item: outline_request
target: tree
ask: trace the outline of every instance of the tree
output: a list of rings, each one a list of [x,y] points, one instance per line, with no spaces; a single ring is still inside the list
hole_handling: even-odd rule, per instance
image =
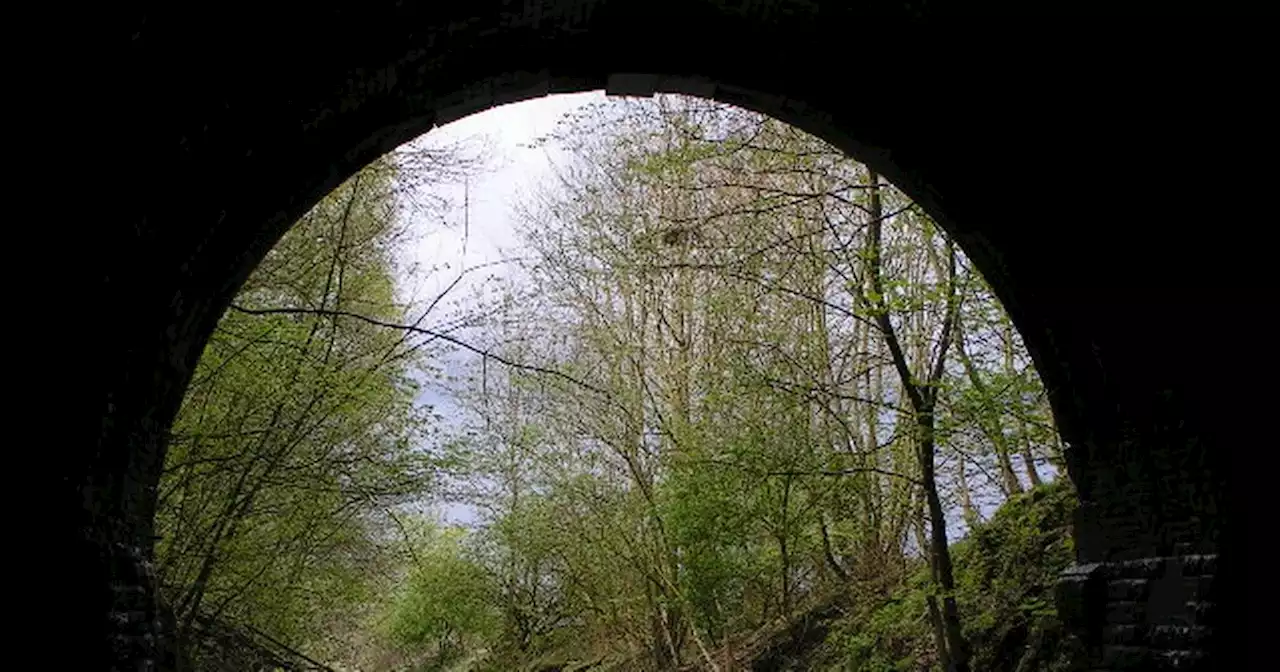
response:
[[[959,508],[972,528],[980,525],[980,496],[1010,497],[1022,488],[1015,460],[1034,486],[1040,455],[1052,455],[1052,431],[1038,381],[993,296],[947,237],[905,196],[835,149],[780,122],[712,103],[663,96],[651,101],[610,102],[579,114],[551,139],[568,153],[556,184],[523,211],[527,261],[471,347],[482,358],[455,394],[473,421],[453,439],[469,500],[485,506],[478,535],[502,616],[500,661],[554,664],[609,658],[655,669],[733,669],[788,627],[847,597],[869,614],[907,585],[921,561],[929,566],[918,600],[904,604],[931,623],[935,638],[911,639],[912,657],[967,670],[969,654],[948,537],[948,516]],[[1004,474],[993,493],[981,477],[989,471]]]
[[[870,190],[867,241],[868,286],[865,299],[876,319],[891,356],[903,390],[909,402],[914,421],[916,451],[930,526],[929,555],[933,578],[943,592],[940,618],[930,596],[930,609],[934,619],[940,621],[946,644],[943,660],[946,666],[959,672],[967,672],[969,663],[969,646],[962,633],[958,608],[954,595],[955,585],[944,511],[939,494],[935,465],[937,400],[954,334],[958,299],[956,292],[956,252],[949,241],[946,248],[945,305],[935,352],[930,359],[917,357],[915,362],[909,361],[890,313],[888,291],[882,271],[884,212],[876,173],[871,173],[870,181],[874,188]]]
[[[369,320],[401,321],[405,311],[395,295],[396,245],[404,230],[399,214],[402,181],[422,177],[413,166],[431,152],[405,152],[375,161],[326,197],[289,231],[245,283],[204,352],[174,426],[159,491],[156,551],[161,588],[176,614],[181,639],[200,639],[203,623],[213,620],[259,631],[288,646],[318,649],[335,629],[360,627],[348,614],[386,588],[380,581],[393,565],[387,554],[386,510],[429,489],[434,469],[431,457],[418,449],[430,428],[427,414],[414,403],[424,366],[422,341],[377,326]],[[430,155],[440,165],[461,166],[440,152]]]
[[[465,532],[458,528],[442,528],[417,519],[408,525],[412,530],[409,542],[414,548],[412,565],[393,608],[389,631],[395,641],[427,656],[416,669],[443,669],[460,658],[473,643],[488,641],[497,627],[498,615],[492,602],[494,589],[484,568],[474,560],[465,545]]]

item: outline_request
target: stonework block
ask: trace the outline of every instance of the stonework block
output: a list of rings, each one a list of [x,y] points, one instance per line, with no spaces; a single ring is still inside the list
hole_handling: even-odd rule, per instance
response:
[[[1140,624],[1144,622],[1147,611],[1145,602],[1136,601],[1114,601],[1106,603],[1106,624]]]
[[[1215,605],[1211,598],[1217,558],[1211,555],[1191,555],[1182,557],[1150,558],[1075,566],[1062,574],[1058,586],[1058,605],[1064,624],[1086,644],[1091,664],[1097,670],[1170,670],[1209,669],[1208,647],[1213,634]]]
[[[1177,558],[1181,565],[1181,571],[1184,576],[1210,576],[1216,574],[1218,562],[1218,554],[1198,554],[1196,555],[1188,555]]]
[[[1107,600],[1132,601],[1145,599],[1149,593],[1149,579],[1118,579],[1107,582]]]

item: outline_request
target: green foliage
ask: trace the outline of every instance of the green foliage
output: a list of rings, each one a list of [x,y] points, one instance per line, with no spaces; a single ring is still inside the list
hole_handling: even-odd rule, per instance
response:
[[[992,494],[971,476],[1020,457],[1035,462],[1050,453],[1055,439],[1039,382],[993,295],[941,231],[905,197],[830,146],[772,119],[706,102],[660,96],[651,102],[609,102],[569,119],[551,138],[568,153],[558,184],[525,209],[525,271],[493,308],[491,352],[524,368],[485,363],[456,391],[469,423],[450,443],[467,497],[486,510],[477,539],[478,559],[490,573],[501,626],[481,647],[495,667],[599,660],[624,661],[632,669],[671,669],[727,656],[746,661],[772,647],[793,660],[811,656],[836,669],[920,669],[940,662],[925,604],[939,592],[918,551],[926,537],[919,422],[909,392],[936,388],[935,461],[943,498],[976,522],[973,493]],[[1019,593],[1010,566],[987,567],[961,545],[955,549],[965,632],[979,642],[981,662],[1025,624],[1053,618],[1042,593]],[[790,622],[849,592],[848,617],[835,622],[827,645],[806,653],[777,641]],[[1010,549],[1033,543],[1026,528],[1053,527],[1052,521],[1009,522],[991,521]],[[963,342],[936,369],[931,360],[947,339]],[[1011,562],[1053,564],[1058,555],[1029,553]],[[1011,468],[996,488],[1023,489]],[[875,291],[869,281],[870,259],[880,259]],[[880,318],[887,317],[898,341],[891,346]],[[1041,479],[1033,463],[1022,469],[1032,483]]]
[[[1059,574],[1073,561],[1075,555],[1069,530],[1077,497],[1067,481],[1059,481],[1029,491],[1006,502],[989,521],[976,529],[956,549],[958,592],[967,632],[975,646],[975,669],[1012,670],[1031,631],[1036,628],[1052,629],[1057,626],[1052,589]],[[1059,654],[1056,639],[1040,653],[1042,660],[1050,662]]]
[[[499,615],[492,602],[495,589],[490,576],[465,545],[465,531],[455,528],[440,529],[426,524],[419,524],[413,542],[416,549],[413,555],[414,561],[393,608],[389,628],[393,640],[411,650],[429,652],[429,665],[441,668],[463,656],[468,644],[486,641],[496,633],[499,626]]]
[[[1048,644],[1033,656],[1059,660],[1050,590],[1055,573],[1069,560],[1070,488],[1057,482],[1017,495],[1041,479],[1036,462],[1054,454],[1056,438],[1040,381],[994,296],[936,225],[907,198],[832,147],[780,122],[706,102],[659,96],[655,101],[608,103],[570,120],[553,138],[570,154],[556,187],[526,209],[525,264],[487,313],[486,354],[453,390],[464,415],[448,436],[432,436],[430,418],[413,406],[422,354],[401,334],[332,311],[403,322],[394,299],[392,173],[377,165],[334,192],[291,232],[247,284],[207,350],[179,422],[162,495],[160,558],[166,589],[182,616],[211,611],[312,648],[343,633],[379,655],[361,656],[359,666],[383,669],[568,669],[595,664],[644,671],[788,661],[808,669],[919,670],[941,663],[929,606],[943,582],[927,563],[929,505],[961,510],[972,534],[952,548],[964,634],[974,644],[976,669],[1011,669],[1032,634]],[[450,495],[482,511],[475,529],[465,531],[395,514],[396,504],[421,496],[442,475]],[[991,521],[979,523],[977,495],[1008,499]],[[441,455],[429,457],[412,447],[432,438]]]
[[[382,571],[381,542],[372,523],[386,504],[424,490],[431,474],[431,463],[413,448],[427,429],[424,415],[414,407],[416,355],[399,334],[361,321],[329,315],[323,311],[346,311],[393,321],[403,315],[393,296],[393,242],[398,230],[390,208],[395,171],[385,162],[374,163],[329,195],[289,231],[248,280],[205,349],[174,426],[159,492],[156,553],[163,592],[175,609],[180,630],[194,638],[201,618],[212,618],[259,630],[298,648],[327,640],[337,628],[357,627],[349,616],[382,589],[372,579]]]
[[[1072,666],[1075,643],[1064,637],[1053,606],[1053,586],[1058,575],[1073,561],[1070,528],[1076,495],[1068,482],[1058,481],[1031,490],[1006,502],[991,519],[973,529],[968,537],[952,546],[958,598],[967,637],[974,647],[973,669],[1012,671],[1018,666],[1033,636],[1042,639],[1026,670],[1067,670]],[[918,669],[915,664],[932,656],[932,634],[925,618],[925,597],[930,590],[927,570],[922,568],[884,604],[841,621],[817,657],[820,669],[870,671]]]

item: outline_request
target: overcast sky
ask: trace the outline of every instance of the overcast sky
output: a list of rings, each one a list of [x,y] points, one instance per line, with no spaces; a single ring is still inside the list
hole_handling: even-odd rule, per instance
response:
[[[526,146],[553,130],[558,120],[581,105],[604,99],[603,91],[542,97],[487,110],[430,131],[416,142],[448,144],[475,139],[483,140],[489,151],[490,160],[483,172],[466,183],[466,227],[463,226],[463,208],[455,207],[444,215],[445,221],[411,221],[413,242],[406,251],[406,259],[421,269],[439,268],[438,273],[416,273],[414,278],[406,278],[402,290],[422,306],[454,280],[462,269],[499,261],[517,254],[513,212],[522,197],[550,177],[551,158],[546,150]],[[417,401],[433,407],[447,419],[456,419],[458,412],[439,390],[427,385]],[[500,264],[467,276],[450,295],[465,303],[466,298],[490,273],[502,275]],[[474,520],[474,514],[467,507],[448,505],[440,512],[447,521],[466,523]],[[440,363],[450,369],[475,356],[468,353],[456,353]],[[463,202],[463,187],[457,186],[442,189],[457,206]]]
[[[422,188],[447,195],[453,206],[448,212],[420,215],[411,220],[411,241],[404,253],[406,260],[417,267],[417,271],[402,278],[402,294],[420,309],[455,280],[463,269],[490,264],[518,254],[515,233],[515,209],[522,198],[551,176],[549,150],[527,147],[531,142],[553,130],[558,120],[573,109],[603,98],[603,92],[544,97],[491,109],[434,129],[414,142],[445,146],[459,141],[483,141],[488,147],[489,160],[477,176],[467,180],[464,185],[426,185]],[[503,275],[502,264],[465,275],[462,281],[448,296],[461,302],[490,275]],[[433,315],[428,324],[444,317],[451,308],[442,304],[440,318]]]
[[[412,246],[409,255],[424,268],[447,262],[455,273],[461,267],[499,260],[514,247],[512,209],[521,196],[549,177],[549,158],[546,150],[527,147],[528,143],[550,132],[563,115],[585,104],[604,99],[603,91],[544,97],[491,109],[434,129],[419,140],[430,143],[447,143],[475,138],[486,140],[491,148],[491,161],[482,174],[466,182],[467,202],[466,252],[463,256],[464,229],[462,208],[455,208],[447,217],[447,229],[436,222],[419,222],[421,239]],[[438,275],[422,290],[433,293],[456,276],[444,271]],[[461,202],[461,186],[444,189],[453,200]]]

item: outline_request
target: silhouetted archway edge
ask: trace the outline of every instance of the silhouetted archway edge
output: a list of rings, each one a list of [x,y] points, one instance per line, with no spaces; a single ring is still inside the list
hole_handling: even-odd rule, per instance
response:
[[[771,94],[702,76],[631,72],[611,73],[602,78],[603,86],[591,78],[552,75],[546,70],[534,73],[522,72],[483,76],[477,84],[441,96],[436,112],[372,130],[366,140],[344,152],[340,169],[309,190],[307,197],[269,223],[271,237],[261,239],[236,273],[237,287],[298,217],[347,178],[374,159],[441,126],[498,107],[556,95],[601,91],[610,96],[646,98],[661,94],[678,94],[711,100],[764,114],[821,138],[880,173],[908,195],[959,242],[993,287],[1021,332],[1044,329],[1033,317],[1018,309],[1019,303],[1035,301],[1010,278],[999,246],[986,239],[981,230],[960,226],[951,218],[933,189],[888,149],[861,142],[831,115],[796,98]],[[1053,361],[1053,345],[1035,337],[1030,352],[1054,399],[1055,413],[1066,426],[1064,435],[1080,436],[1070,429],[1083,422],[1070,400],[1057,393],[1070,385]]]
[[[1224,450],[1204,432],[1216,420],[1203,400],[1219,380],[1205,362],[1184,357],[1206,340],[1179,328],[1179,317],[1205,300],[1207,291],[1194,273],[1205,241],[1194,235],[1195,215],[1174,206],[1177,151],[1146,122],[1156,113],[1195,125],[1214,103],[1180,96],[1183,79],[1211,66],[1202,60],[1171,59],[1176,33],[1156,51],[1126,32],[1111,36],[1030,30],[1019,39],[974,25],[927,23],[908,5],[787,0],[733,6],[721,2],[534,0],[523,2],[430,3],[430,9],[370,1],[339,12],[310,12],[277,24],[231,15],[199,18],[216,42],[196,35],[177,17],[152,13],[136,25],[124,79],[117,87],[120,135],[133,141],[117,158],[135,184],[120,193],[121,221],[85,231],[95,254],[83,272],[96,315],[116,327],[90,345],[89,377],[99,384],[83,414],[96,419],[97,439],[66,462],[67,525],[85,531],[83,587],[90,596],[81,616],[107,630],[118,662],[155,657],[162,632],[147,574],[154,498],[166,433],[205,341],[237,288],[293,221],[356,169],[428,128],[492,106],[557,92],[603,89],[624,95],[667,91],[701,95],[762,112],[822,137],[883,174],[918,202],[958,240],[1009,309],[1053,395],[1054,410],[1070,446],[1071,472],[1085,502],[1076,529],[1081,569],[1063,584],[1084,587],[1063,603],[1090,632],[1107,624],[1105,594],[1092,589],[1111,572],[1140,571],[1116,562],[1194,550],[1216,559],[1223,524]],[[1109,164],[1138,167],[1122,175],[1097,165],[1104,149]],[[993,180],[1004,190],[997,204],[989,196]]]

